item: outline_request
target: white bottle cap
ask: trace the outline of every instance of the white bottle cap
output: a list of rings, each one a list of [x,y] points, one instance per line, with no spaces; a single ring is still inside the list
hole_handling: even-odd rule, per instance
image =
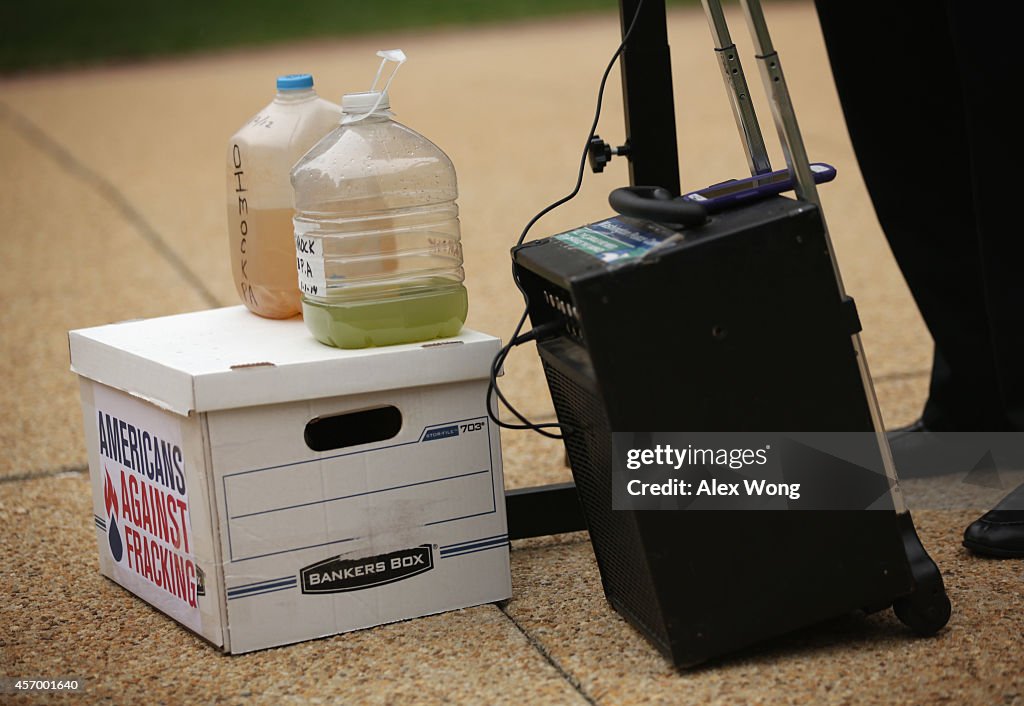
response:
[[[350,115],[355,115],[364,114],[376,110],[387,110],[390,108],[388,92],[372,91],[352,93],[343,95],[341,104],[343,112]]]

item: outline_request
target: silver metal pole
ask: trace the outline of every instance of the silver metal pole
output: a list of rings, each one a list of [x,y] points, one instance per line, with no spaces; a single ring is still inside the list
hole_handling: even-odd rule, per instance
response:
[[[772,44],[760,0],[739,0],[745,11],[765,87],[790,173],[797,175],[795,188],[798,198],[817,205],[840,296],[845,296],[845,290],[837,264],[833,246],[794,111],[778,55]],[[859,334],[853,334],[852,341],[886,473],[890,481],[891,495],[896,512],[901,513],[908,511],[899,483],[862,343]]]
[[[761,72],[788,168],[795,177],[795,190],[799,198],[820,206],[820,201],[783,73],[780,59],[772,44],[762,8],[759,0],[739,0],[745,11]]]
[[[744,147],[749,167],[752,175],[757,175],[771,172],[771,164],[751,99],[737,49],[731,39],[727,23],[720,0],[702,0],[715,44],[715,49],[732,110]]]

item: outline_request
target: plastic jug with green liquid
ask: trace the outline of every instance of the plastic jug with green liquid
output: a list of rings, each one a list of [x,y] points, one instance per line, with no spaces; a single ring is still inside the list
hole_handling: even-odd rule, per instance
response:
[[[295,198],[294,239],[304,321],[314,336],[323,343],[342,348],[357,348],[423,341],[457,335],[464,323],[468,309],[458,215],[456,174],[450,159],[428,139],[394,120],[387,91],[394,73],[382,90],[344,95],[342,123],[312,148],[290,172]],[[406,57],[399,49],[377,53],[387,62],[403,63]]]

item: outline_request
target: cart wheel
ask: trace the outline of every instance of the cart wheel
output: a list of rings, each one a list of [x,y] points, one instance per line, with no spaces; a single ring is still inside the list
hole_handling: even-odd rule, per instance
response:
[[[951,604],[944,590],[940,588],[929,591],[917,591],[907,596],[897,599],[893,605],[894,612],[900,621],[920,636],[927,636],[934,635],[946,625],[951,615]]]
[[[893,609],[900,621],[921,636],[933,635],[946,625],[951,615],[951,604],[946,593],[941,573],[920,542],[909,513],[905,512],[898,516],[904,546],[915,585],[914,590],[909,594],[894,600]]]

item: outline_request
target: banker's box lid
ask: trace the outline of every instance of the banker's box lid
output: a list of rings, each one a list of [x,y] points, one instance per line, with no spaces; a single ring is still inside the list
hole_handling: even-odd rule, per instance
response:
[[[263,319],[238,306],[144,320],[131,321],[68,332],[72,371],[84,377],[124,391],[179,414],[236,408],[486,378],[499,344],[498,339],[466,328],[456,337],[412,344],[354,350],[336,349],[314,340],[300,317],[283,321]]]

